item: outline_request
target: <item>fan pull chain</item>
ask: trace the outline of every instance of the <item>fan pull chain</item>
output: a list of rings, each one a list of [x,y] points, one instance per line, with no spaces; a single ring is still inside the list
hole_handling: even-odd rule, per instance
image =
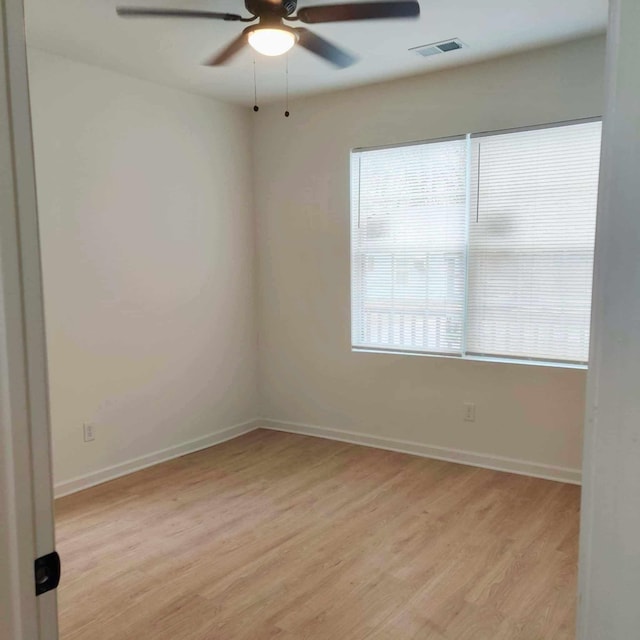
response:
[[[289,55],[287,52],[286,57],[286,105],[284,114],[287,119],[290,115],[289,108]]]
[[[255,55],[254,53],[253,60],[253,69],[254,91],[254,105],[253,109],[254,113],[259,111],[259,107],[257,103],[257,93],[256,70],[256,64]]]

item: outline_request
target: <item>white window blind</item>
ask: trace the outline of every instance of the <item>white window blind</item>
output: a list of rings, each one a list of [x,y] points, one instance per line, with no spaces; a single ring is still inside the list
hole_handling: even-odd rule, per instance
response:
[[[462,138],[400,147],[354,152],[352,156],[352,260],[353,342],[355,346],[399,350],[422,351],[460,355],[462,351],[465,295],[466,193],[466,140]]]
[[[588,358],[591,294],[601,130],[600,121],[496,135],[473,137],[471,173],[471,219],[469,227],[469,254],[467,352],[473,354],[538,359],[548,361],[586,362]]]
[[[580,363],[587,361],[601,125],[599,120],[521,131],[473,136],[383,149],[359,150],[352,152],[352,343],[355,348]]]

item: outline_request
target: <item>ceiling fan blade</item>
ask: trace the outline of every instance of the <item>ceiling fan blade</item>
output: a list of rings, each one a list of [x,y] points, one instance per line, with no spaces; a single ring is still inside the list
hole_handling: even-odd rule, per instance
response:
[[[229,21],[249,21],[256,18],[245,19],[241,16],[236,14],[204,11],[173,9],[161,9],[137,7],[117,7],[116,11],[119,16],[124,17],[166,17],[189,18],[198,18],[213,19]]]
[[[248,44],[247,35],[244,32],[236,38],[224,49],[203,63],[206,66],[216,66],[224,64],[230,60],[235,55],[245,46]]]
[[[351,54],[312,32],[304,28],[296,28],[295,30],[299,35],[298,44],[313,53],[323,58],[335,66],[341,68],[348,67],[356,62],[356,58]]]
[[[362,20],[396,18],[417,18],[420,14],[420,4],[415,0],[400,0],[396,1],[390,1],[320,5],[301,8],[296,15],[301,22],[312,24],[317,23]]]

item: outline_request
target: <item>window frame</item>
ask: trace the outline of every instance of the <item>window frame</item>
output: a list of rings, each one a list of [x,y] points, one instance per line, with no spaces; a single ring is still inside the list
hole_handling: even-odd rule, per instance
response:
[[[469,276],[468,262],[469,250],[469,215],[466,219],[465,282],[465,294],[463,343],[461,355],[446,353],[393,348],[358,346],[354,344],[353,322],[354,316],[354,235],[352,202],[353,204],[353,176],[352,172],[354,155],[364,152],[405,147],[465,139],[469,147],[473,138],[523,132],[598,122],[602,122],[602,115],[588,117],[494,130],[482,131],[418,140],[365,147],[352,147],[349,153],[349,201],[350,205],[349,226],[350,252],[350,306],[350,332],[351,352],[358,353],[418,356],[477,362],[486,362],[502,364],[528,365],[581,370],[587,370],[590,364],[564,360],[550,360],[532,357],[506,357],[477,354],[470,355],[466,353],[468,280]],[[470,154],[467,153],[467,164],[470,164]],[[467,181],[471,177],[467,166]]]

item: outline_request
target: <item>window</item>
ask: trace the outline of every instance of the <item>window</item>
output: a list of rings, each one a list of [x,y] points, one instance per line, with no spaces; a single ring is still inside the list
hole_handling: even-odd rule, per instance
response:
[[[585,364],[588,356],[591,292],[601,130],[599,120],[514,131],[473,135],[389,148],[357,150],[352,153],[352,343],[354,348],[448,355]]]

